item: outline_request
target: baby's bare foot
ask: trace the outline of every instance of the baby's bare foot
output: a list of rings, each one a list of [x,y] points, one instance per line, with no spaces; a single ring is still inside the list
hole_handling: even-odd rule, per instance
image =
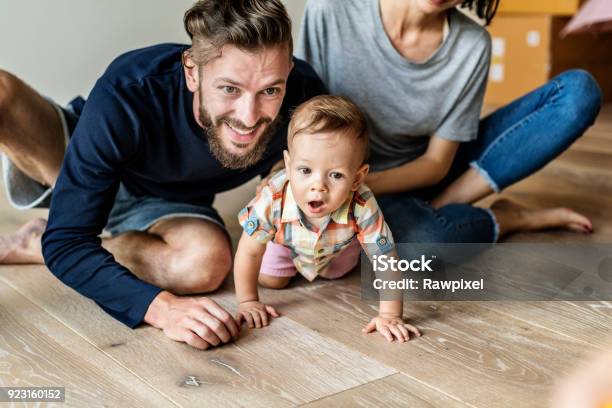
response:
[[[41,244],[41,238],[47,224],[46,219],[38,218],[25,223],[17,232],[8,235],[0,236],[0,264],[29,264],[33,263],[40,264],[44,263]]]
[[[526,231],[536,231],[540,230],[558,228],[585,233],[592,233],[593,229],[591,221],[587,217],[568,208],[561,207],[542,209],[531,209],[512,200],[504,198],[495,202],[491,207],[499,222],[502,235],[509,232]]]

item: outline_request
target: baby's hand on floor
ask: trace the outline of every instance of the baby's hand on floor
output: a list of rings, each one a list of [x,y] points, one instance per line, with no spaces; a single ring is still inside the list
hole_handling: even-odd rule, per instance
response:
[[[400,342],[410,341],[409,331],[410,332],[417,336],[421,336],[420,332],[416,327],[406,323],[403,320],[400,316],[387,316],[379,315],[371,320],[362,331],[364,333],[370,333],[377,330],[381,335],[391,342],[395,339]]]
[[[279,314],[272,306],[266,305],[258,301],[249,301],[245,302],[241,302],[238,306],[238,310],[236,320],[239,325],[245,320],[249,328],[261,328],[267,326],[269,323],[269,315],[273,317],[279,317]]]

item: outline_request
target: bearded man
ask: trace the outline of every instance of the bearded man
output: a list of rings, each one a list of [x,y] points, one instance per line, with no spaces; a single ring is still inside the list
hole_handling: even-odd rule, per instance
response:
[[[291,108],[324,91],[321,81],[307,64],[292,57],[291,22],[281,0],[201,0],[185,13],[184,24],[193,44],[163,44],[129,52],[117,58],[96,83],[87,100],[77,98],[64,108],[43,97],[9,72],[0,71],[0,146],[9,200],[19,209],[50,206],[49,221],[35,220],[0,241],[0,263],[45,263],[58,279],[101,306],[105,311],[131,328],[145,322],[163,330],[168,337],[203,349],[233,340],[239,330],[232,316],[212,300],[199,296],[183,296],[215,291],[229,273],[232,263],[230,242],[222,220],[212,205],[216,193],[229,190],[267,172],[279,161],[286,146],[286,126]],[[110,233],[110,238],[99,238],[104,229]]]

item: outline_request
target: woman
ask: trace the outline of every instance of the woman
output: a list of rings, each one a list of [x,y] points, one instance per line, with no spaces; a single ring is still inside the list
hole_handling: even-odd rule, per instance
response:
[[[331,92],[351,98],[367,113],[371,127],[371,173],[366,182],[379,196],[379,202],[397,242],[494,242],[510,232],[560,227],[587,233],[593,231],[589,218],[564,208],[529,210],[509,200],[498,201],[489,209],[475,207],[471,204],[532,174],[568,148],[594,121],[601,106],[601,93],[597,84],[587,72],[576,70],[563,73],[545,85],[479,121],[490,61],[490,36],[485,29],[455,8],[462,3],[488,23],[494,16],[499,0],[308,0],[296,55],[311,63]]]

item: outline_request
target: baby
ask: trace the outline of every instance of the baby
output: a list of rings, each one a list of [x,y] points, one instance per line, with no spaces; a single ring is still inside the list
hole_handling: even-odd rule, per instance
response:
[[[237,249],[234,274],[238,305],[237,322],[246,321],[250,328],[267,326],[270,316],[280,316],[274,308],[259,301],[257,282],[265,287],[281,289],[299,272],[310,281],[319,276],[329,279],[339,278],[353,269],[359,261],[360,244],[369,256],[395,253],[392,236],[372,193],[363,183],[370,167],[365,162],[368,150],[367,126],[365,118],[357,106],[345,98],[336,96],[319,96],[300,105],[294,112],[288,131],[288,151],[284,152],[285,169],[273,175],[256,196],[239,214],[239,220],[244,230]],[[369,332],[376,330],[389,341],[397,340],[402,342],[409,340],[409,331],[420,336],[419,330],[402,320],[402,301],[380,301],[379,315],[371,320],[362,331]]]

